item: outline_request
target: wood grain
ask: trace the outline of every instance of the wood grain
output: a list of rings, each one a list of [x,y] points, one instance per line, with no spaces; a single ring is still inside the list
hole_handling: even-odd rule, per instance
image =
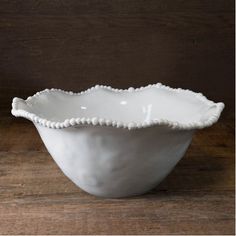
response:
[[[42,89],[54,87],[69,90],[78,91],[97,84],[104,84],[120,88],[132,86],[136,87],[158,82],[172,86],[181,87],[203,92],[211,99],[226,102],[225,113],[234,110],[234,0],[210,0],[206,1],[192,0],[167,0],[163,1],[149,0],[104,0],[94,1],[88,0],[82,1],[72,0],[68,1],[34,0],[17,1],[13,0],[2,0],[0,6],[0,112],[9,115],[11,100],[14,96],[26,97]]]
[[[32,124],[22,119],[6,119],[1,120],[0,128],[0,234],[222,234],[234,234],[234,141],[234,119],[221,120],[218,124],[210,128],[197,132],[187,153],[174,170],[158,187],[147,194],[135,198],[117,199],[103,199],[86,194],[65,177],[48,154]]]

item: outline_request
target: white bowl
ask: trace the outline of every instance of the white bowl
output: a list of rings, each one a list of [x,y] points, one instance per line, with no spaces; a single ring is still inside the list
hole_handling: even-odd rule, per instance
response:
[[[153,188],[165,178],[183,156],[190,143],[195,130],[209,126],[217,121],[224,107],[224,103],[214,103],[199,93],[181,89],[173,89],[158,83],[135,89],[130,88],[126,90],[116,89],[106,86],[96,86],[79,93],[67,92],[57,89],[46,89],[25,100],[18,98],[13,99],[11,114],[29,119],[33,122],[50,154],[66,176],[82,189],[94,195],[106,197],[123,197],[141,194]]]

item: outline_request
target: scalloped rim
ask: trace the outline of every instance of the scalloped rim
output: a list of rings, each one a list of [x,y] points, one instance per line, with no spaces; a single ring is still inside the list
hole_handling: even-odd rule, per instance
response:
[[[13,98],[12,107],[11,111],[14,116],[19,117],[23,117],[41,125],[49,128],[56,129],[60,129],[78,125],[109,126],[119,128],[123,128],[131,130],[136,129],[144,128],[156,125],[169,127],[173,129],[188,130],[197,129],[201,129],[205,127],[208,127],[217,122],[224,107],[224,103],[221,102],[217,103],[207,99],[202,93],[196,93],[190,90],[186,89],[176,88],[172,88],[158,83],[156,84],[148,85],[144,87],[136,88],[131,87],[127,89],[117,89],[110,87],[112,86],[97,85],[86,90],[81,92],[75,93],[71,91],[66,91],[59,89],[51,88],[53,89],[46,89],[42,91],[38,92],[34,95],[29,97],[25,100],[17,97]],[[64,120],[64,122],[56,122],[45,119],[40,117],[35,114],[21,109],[17,109],[19,103],[26,103],[32,99],[39,96],[40,94],[49,93],[52,91],[57,91],[74,96],[75,95],[87,94],[93,91],[101,88],[103,89],[107,89],[116,93],[141,91],[152,87],[165,89],[171,91],[183,92],[188,93],[194,96],[198,99],[204,102],[209,106],[215,105],[216,107],[215,111],[206,121],[202,122],[184,123],[174,122],[164,119],[155,119],[148,122],[136,123],[134,122],[126,123],[114,120],[97,117],[90,118],[82,117],[73,118]]]

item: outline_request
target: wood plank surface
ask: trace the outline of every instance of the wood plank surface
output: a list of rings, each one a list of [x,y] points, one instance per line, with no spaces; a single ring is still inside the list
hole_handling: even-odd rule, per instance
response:
[[[234,119],[230,118],[221,121],[212,127],[197,132],[189,149],[184,157],[169,176],[155,189],[144,195],[132,198],[118,199],[105,199],[92,196],[82,191],[64,176],[45,149],[35,129],[31,123],[22,119],[7,118],[0,121],[0,234],[234,234],[234,147]]]

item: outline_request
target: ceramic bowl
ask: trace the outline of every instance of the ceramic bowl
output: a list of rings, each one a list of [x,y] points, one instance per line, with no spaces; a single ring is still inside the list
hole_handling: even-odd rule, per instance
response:
[[[196,93],[189,90],[173,89],[158,83],[141,88],[115,89],[108,86],[96,86],[79,93],[68,92],[58,89],[49,89],[39,92],[25,100],[18,98],[13,98],[12,109],[12,115],[22,117],[32,121],[36,127],[47,149],[64,174],[78,186],[87,192],[101,197],[123,197],[145,193],[156,186],[168,175],[185,153],[190,143],[195,130],[210,126],[217,121],[224,107],[224,103],[215,103],[209,100],[200,93]]]

